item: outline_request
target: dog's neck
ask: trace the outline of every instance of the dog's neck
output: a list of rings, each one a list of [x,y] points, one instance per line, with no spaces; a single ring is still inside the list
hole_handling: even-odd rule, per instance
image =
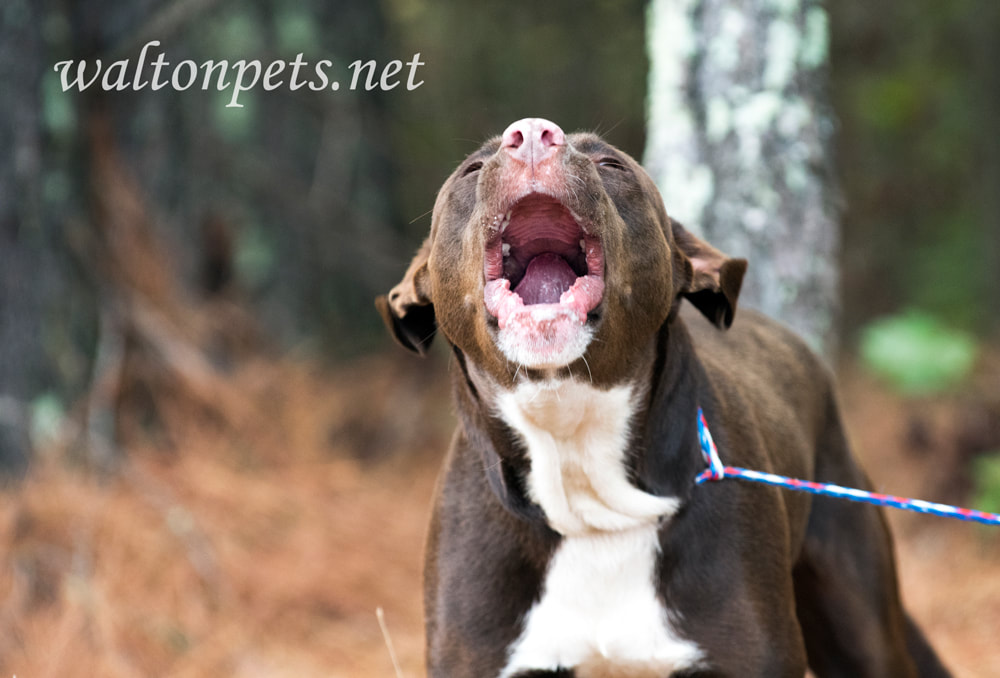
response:
[[[592,532],[616,532],[652,524],[675,513],[680,503],[675,498],[655,496],[638,488],[629,480],[626,459],[632,444],[632,423],[642,395],[636,385],[626,384],[603,390],[574,379],[560,379],[542,382],[528,382],[498,396],[498,412],[504,421],[519,434],[531,464],[526,483],[529,498],[541,507],[550,526],[562,535],[571,536]]]
[[[543,523],[564,535],[598,531],[616,531],[652,523],[671,515],[687,497],[700,464],[695,417],[702,377],[689,335],[679,317],[666,322],[639,361],[634,379],[602,387],[590,384],[587,373],[525,374],[511,390],[500,387],[483,375],[470,370],[461,352],[456,349],[455,383],[457,400],[466,436],[483,452],[483,465],[493,491],[508,510],[522,518]]]
[[[691,337],[683,320],[675,315],[661,327],[657,345],[657,361],[652,374],[649,393],[646,403],[647,409],[640,420],[644,422],[643,431],[637,431],[637,441],[630,462],[636,483],[640,488],[657,495],[677,497],[683,501],[687,499],[693,487],[693,479],[702,468],[703,463],[698,440],[697,421],[698,407],[712,408],[714,398],[702,365],[695,351]]]

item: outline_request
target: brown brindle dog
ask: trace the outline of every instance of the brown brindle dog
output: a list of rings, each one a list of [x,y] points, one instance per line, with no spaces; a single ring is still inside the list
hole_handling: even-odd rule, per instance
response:
[[[900,605],[891,540],[880,509],[742,483],[693,484],[703,467],[695,416],[701,405],[727,464],[863,488],[869,484],[848,450],[828,372],[800,340],[763,316],[744,312],[732,323],[746,262],[729,258],[669,219],[654,183],[633,159],[591,133],[567,135],[551,121],[525,118],[466,159],[445,183],[436,201],[430,234],[401,282],[376,304],[399,342],[421,354],[438,328],[454,351],[452,374],[460,421],[440,481],[427,549],[425,591],[429,675],[435,678],[802,677],[808,665],[818,676],[906,678],[948,675]]]

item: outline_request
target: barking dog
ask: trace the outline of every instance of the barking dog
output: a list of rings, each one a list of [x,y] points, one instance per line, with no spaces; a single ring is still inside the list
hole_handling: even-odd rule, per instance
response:
[[[760,315],[743,311],[733,323],[746,261],[729,258],[669,219],[652,180],[632,158],[592,134],[566,134],[550,121],[524,118],[469,156],[445,182],[435,204],[431,231],[400,283],[376,304],[399,343],[422,354],[438,329],[453,351],[453,384],[460,420],[439,484],[426,554],[425,591],[428,669],[432,678],[803,677],[807,665],[819,676],[948,676],[900,604],[890,535],[879,509],[731,482],[694,486],[702,466],[695,412],[702,407],[727,464],[859,487],[869,484],[848,450],[829,376],[820,363],[792,334]]]

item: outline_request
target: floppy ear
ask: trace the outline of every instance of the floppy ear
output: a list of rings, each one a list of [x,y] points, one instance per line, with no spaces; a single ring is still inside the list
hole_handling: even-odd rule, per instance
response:
[[[747,260],[731,258],[707,243],[686,231],[678,222],[671,220],[671,226],[674,242],[683,260],[687,280],[679,290],[703,315],[721,329],[727,329],[732,323],[743,278],[748,265]]]
[[[428,238],[417,252],[400,283],[391,289],[388,295],[382,295],[376,298],[375,304],[387,327],[397,341],[404,347],[421,355],[425,355],[437,328],[435,315],[429,288],[428,261],[430,254],[430,238]]]

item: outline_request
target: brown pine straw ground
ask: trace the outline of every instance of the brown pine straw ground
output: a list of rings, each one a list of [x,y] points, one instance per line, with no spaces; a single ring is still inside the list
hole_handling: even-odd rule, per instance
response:
[[[177,403],[160,408],[168,434],[129,444],[118,470],[100,475],[83,470],[72,437],[43,456],[24,485],[0,494],[0,675],[36,678],[171,676],[392,678],[395,674],[374,610],[381,606],[405,677],[424,676],[420,581],[422,546],[436,468],[453,424],[441,358],[422,363],[405,358],[373,359],[336,371],[294,362],[252,362],[230,375],[226,422]],[[905,601],[958,677],[1000,676],[1000,531],[892,511]],[[949,437],[956,407],[948,402],[904,403],[865,377],[848,374],[841,388],[851,436],[880,489],[934,499],[954,486]],[[930,448],[918,457],[906,450],[915,415],[929,433]]]

